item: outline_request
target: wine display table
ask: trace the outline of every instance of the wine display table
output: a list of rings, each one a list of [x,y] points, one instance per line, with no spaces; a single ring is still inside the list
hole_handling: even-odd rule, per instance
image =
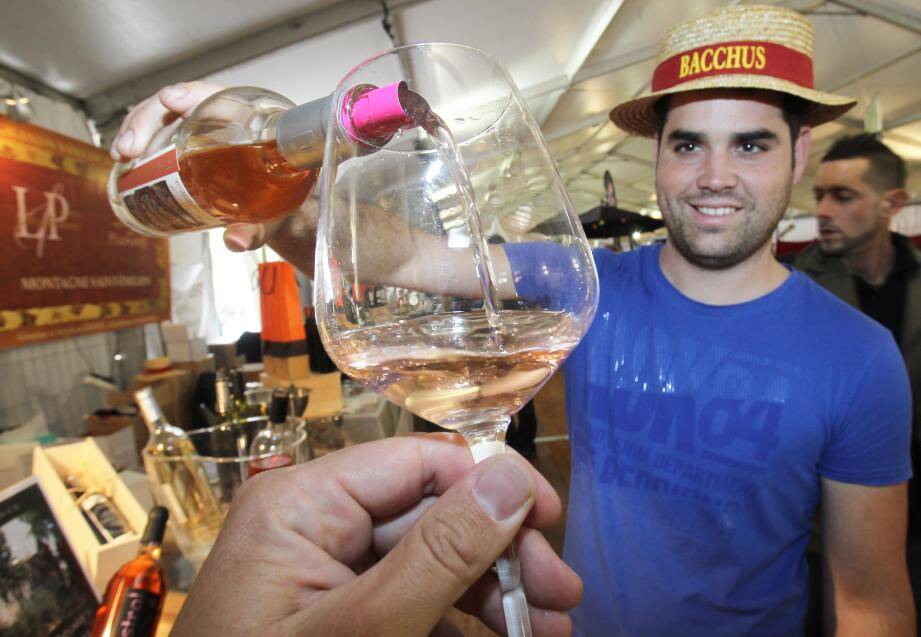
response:
[[[186,593],[177,591],[169,591],[164,602],[164,606],[156,632],[154,637],[168,637],[173,625],[186,597]]]

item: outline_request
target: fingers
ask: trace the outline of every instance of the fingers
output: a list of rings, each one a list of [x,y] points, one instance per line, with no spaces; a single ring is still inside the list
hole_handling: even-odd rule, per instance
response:
[[[424,497],[443,493],[469,470],[473,464],[471,455],[460,437],[455,434],[431,434],[393,438],[362,444],[331,454],[309,464],[327,485],[341,488],[375,519],[384,519],[401,513],[414,506]],[[528,524],[539,528],[554,524],[559,516],[559,500],[551,485],[532,467],[515,455],[536,484],[536,493],[534,517],[528,517]],[[313,487],[318,477],[305,471],[296,478],[306,480],[304,487]]]
[[[163,88],[156,94],[140,102],[124,119],[110,151],[111,156],[117,161],[127,160],[140,156],[157,134],[171,133],[178,118],[188,116],[196,106],[207,97],[223,88],[218,85],[206,82],[195,81],[182,83]]]
[[[428,496],[423,498],[414,506],[401,513],[376,523],[374,527],[372,549],[376,556],[384,556],[396,545],[415,523],[438,499],[434,496]]]
[[[224,233],[224,241],[227,248],[234,252],[240,252],[257,249],[263,245],[268,245],[280,256],[295,267],[309,276],[313,274],[314,254],[318,214],[317,199],[309,198],[298,210],[283,218],[264,224],[235,224],[227,227]]]
[[[460,437],[452,434],[427,434],[387,439],[355,446],[325,457],[295,470],[305,492],[322,488],[324,504],[332,516],[333,506],[340,517],[352,505],[375,520],[371,544],[376,555],[383,555],[392,549],[431,505],[435,496],[441,495],[474,465],[470,453]],[[311,511],[298,514],[292,522],[300,533],[346,563],[368,550],[368,546],[359,544],[368,537],[341,526],[325,523],[314,506]],[[553,488],[534,468],[522,461],[536,485],[535,502],[525,522],[528,526],[540,529],[550,527],[559,520],[561,511],[560,500]],[[285,509],[294,512],[301,503],[292,502]]]
[[[536,485],[531,467],[519,458],[505,454],[482,461],[450,488],[422,515],[396,547],[374,567],[355,580],[331,592],[330,597],[347,596],[354,608],[361,608],[359,619],[367,632],[380,635],[428,634],[447,610],[491,565],[513,539],[535,501]],[[394,608],[401,608],[400,622],[394,622]]]
[[[226,247],[233,252],[243,252],[256,249],[262,246],[265,242],[266,233],[265,228],[262,224],[233,224],[226,227],[223,235],[223,239]]]

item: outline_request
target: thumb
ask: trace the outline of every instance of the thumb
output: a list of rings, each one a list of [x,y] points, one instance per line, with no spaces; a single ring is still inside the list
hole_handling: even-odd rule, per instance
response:
[[[427,635],[445,613],[489,568],[515,537],[534,501],[536,485],[524,461],[508,454],[488,459],[476,466],[460,481],[443,494],[411,528],[397,546],[379,563],[345,588],[356,587],[348,593],[355,606],[362,608],[363,620],[375,635]]]

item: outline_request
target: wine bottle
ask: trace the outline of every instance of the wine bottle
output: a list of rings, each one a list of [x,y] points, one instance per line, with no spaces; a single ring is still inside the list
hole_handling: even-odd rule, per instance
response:
[[[231,416],[234,422],[242,426],[249,416],[249,406],[246,399],[246,383],[244,375],[242,371],[238,369],[233,369],[230,374],[231,406]]]
[[[156,505],[150,512],[138,555],[120,568],[108,583],[103,601],[97,610],[91,637],[152,637],[156,630],[167,589],[167,584],[159,558],[168,515],[167,509]]]
[[[237,403],[231,392],[227,377],[222,373],[217,375],[215,384],[216,396],[217,425],[210,430],[210,448],[209,455],[220,458],[236,458],[246,454],[246,437],[241,425]],[[216,463],[216,469],[219,485],[219,496],[222,502],[229,503],[237,487],[243,480],[245,476],[241,474],[241,466],[234,463]]]
[[[150,387],[135,392],[135,397],[142,417],[150,432],[144,455],[145,466],[154,496],[158,503],[170,507],[176,523],[184,525],[188,523],[202,527],[221,526],[222,512],[201,466],[196,462],[197,452],[186,432],[172,425],[167,421],[154,396]]]
[[[149,386],[135,392],[134,396],[142,418],[151,434],[147,444],[148,451],[154,455],[172,456],[195,455],[196,451],[193,445],[185,431],[169,423]]]
[[[125,534],[129,528],[113,501],[105,494],[92,490],[87,489],[79,473],[70,473],[62,477],[68,493],[72,496],[79,507],[88,526],[100,544],[105,544],[112,541]]]
[[[399,130],[418,125],[429,108],[422,98],[408,89],[404,81],[383,87],[360,85],[349,90],[337,104],[333,95],[298,106],[278,93],[254,87],[228,88],[205,99],[175,130],[171,138],[155,138],[142,157],[131,162],[115,164],[108,185],[109,199],[117,217],[132,229],[147,236],[163,236],[241,222],[259,223],[285,216],[299,207],[312,191],[319,175],[331,111],[335,108],[341,125],[366,153],[385,145]]]
[[[298,435],[288,422],[292,398],[286,390],[278,388],[273,392],[269,410],[269,421],[267,426],[257,433],[250,448],[250,455],[256,457],[249,462],[248,478],[265,471],[295,464],[297,451],[295,445]]]

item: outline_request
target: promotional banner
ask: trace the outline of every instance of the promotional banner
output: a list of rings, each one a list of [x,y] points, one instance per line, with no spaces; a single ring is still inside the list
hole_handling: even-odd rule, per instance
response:
[[[170,318],[167,240],[142,237],[121,224],[112,211],[105,192],[112,161],[104,150],[41,128],[0,117],[0,347],[11,347],[82,334],[120,329]]]

